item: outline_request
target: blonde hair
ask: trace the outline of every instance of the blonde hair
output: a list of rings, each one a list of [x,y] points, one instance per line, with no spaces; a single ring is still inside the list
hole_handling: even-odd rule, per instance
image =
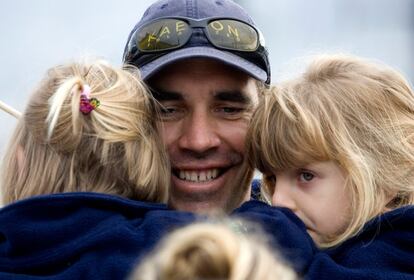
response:
[[[168,162],[157,132],[156,115],[156,107],[135,69],[118,69],[101,60],[89,62],[85,61],[62,65],[51,68],[32,96],[23,115],[19,121],[6,153],[1,172],[3,202],[7,204],[18,200],[36,195],[79,191],[98,192],[124,196],[132,199],[165,202],[168,194],[169,180]],[[81,92],[88,85],[91,89],[90,96],[100,101],[100,106],[87,115],[80,113],[80,102]]]
[[[280,258],[270,252],[263,240],[266,236],[260,235],[248,235],[243,232],[243,223],[237,220],[226,223],[196,223],[175,231],[164,239],[156,250],[142,262],[129,280],[182,280],[207,279],[252,280],[256,279],[264,280],[268,279],[289,280],[297,279],[293,270],[280,260]]]
[[[383,65],[376,64],[356,57],[343,55],[320,56],[312,62],[300,77],[275,87],[265,96],[254,115],[248,135],[247,151],[250,164],[265,173],[301,167],[316,161],[333,161],[341,167],[347,175],[346,188],[350,191],[351,199],[349,223],[344,231],[335,236],[329,237],[320,247],[332,247],[357,234],[366,222],[387,210],[414,204],[414,94],[408,82],[397,72]]]

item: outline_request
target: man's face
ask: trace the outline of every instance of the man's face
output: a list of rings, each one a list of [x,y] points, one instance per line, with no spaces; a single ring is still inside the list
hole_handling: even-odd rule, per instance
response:
[[[242,72],[211,59],[191,59],[178,62],[167,67],[161,71],[149,81],[149,85],[154,91],[154,96],[163,105],[162,118],[162,129],[161,133],[170,158],[172,169],[172,188],[170,194],[170,205],[177,209],[198,212],[204,212],[215,208],[228,209],[230,204],[236,208],[241,201],[234,202],[231,197],[239,197],[235,194],[240,193],[245,200],[249,197],[250,186],[234,186],[230,183],[235,180],[244,158],[244,145],[246,132],[252,113],[258,102],[258,90],[255,80]]]

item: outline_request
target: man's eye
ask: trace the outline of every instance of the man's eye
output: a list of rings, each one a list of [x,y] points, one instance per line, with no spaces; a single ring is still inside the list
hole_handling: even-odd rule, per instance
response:
[[[183,110],[177,107],[171,106],[160,106],[160,113],[161,121],[168,121],[175,120],[179,119],[182,115],[183,114]]]
[[[242,108],[226,107],[222,108],[222,111],[225,113],[230,113],[228,114],[234,113],[238,113],[244,111],[244,109]]]
[[[161,114],[165,115],[172,114],[177,111],[176,110],[175,108],[162,107],[161,110]]]
[[[221,115],[225,118],[236,119],[240,118],[245,112],[246,111],[245,108],[241,107],[219,107],[215,109],[215,111],[216,113]]]

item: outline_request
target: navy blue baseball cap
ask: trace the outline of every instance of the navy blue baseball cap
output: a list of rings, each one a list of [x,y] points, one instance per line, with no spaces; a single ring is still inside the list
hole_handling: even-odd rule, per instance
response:
[[[236,68],[261,81],[270,84],[271,73],[267,49],[265,45],[263,36],[256,26],[252,19],[243,8],[231,0],[159,0],[150,6],[145,12],[143,16],[130,33],[124,52],[123,59],[124,63],[137,66],[140,70],[143,79],[147,79],[164,67],[179,60],[197,57],[202,57],[215,59]]]

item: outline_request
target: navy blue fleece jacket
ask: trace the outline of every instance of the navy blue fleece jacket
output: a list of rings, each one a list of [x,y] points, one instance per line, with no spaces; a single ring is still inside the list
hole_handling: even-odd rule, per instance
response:
[[[194,214],[169,210],[163,205],[129,200],[114,196],[92,193],[69,193],[36,197],[20,201],[7,206],[0,210],[0,279],[4,280],[9,279],[102,279],[125,279],[138,260],[155,245],[160,238],[172,229],[186,224],[194,220]]]
[[[260,223],[273,239],[273,244],[305,279],[333,279],[337,280],[346,279],[370,279],[374,280],[389,279],[414,279],[414,206],[408,206],[388,212],[368,222],[361,233],[333,249],[321,250],[316,247],[301,220],[288,209],[272,207],[258,201],[251,201],[244,204],[240,208],[235,210],[234,214]]]
[[[196,217],[189,213],[168,210],[165,205],[133,201],[113,196],[90,193],[72,193],[37,197],[21,201],[7,206],[0,210],[0,279],[124,279],[143,255],[151,249],[160,238],[171,230],[194,221]],[[389,212],[382,216],[369,222],[362,233],[332,250],[319,250],[314,244],[301,221],[288,209],[271,207],[258,201],[250,201],[235,210],[234,214],[261,224],[274,238],[274,245],[294,266],[305,279],[414,279],[414,207],[406,207]]]

